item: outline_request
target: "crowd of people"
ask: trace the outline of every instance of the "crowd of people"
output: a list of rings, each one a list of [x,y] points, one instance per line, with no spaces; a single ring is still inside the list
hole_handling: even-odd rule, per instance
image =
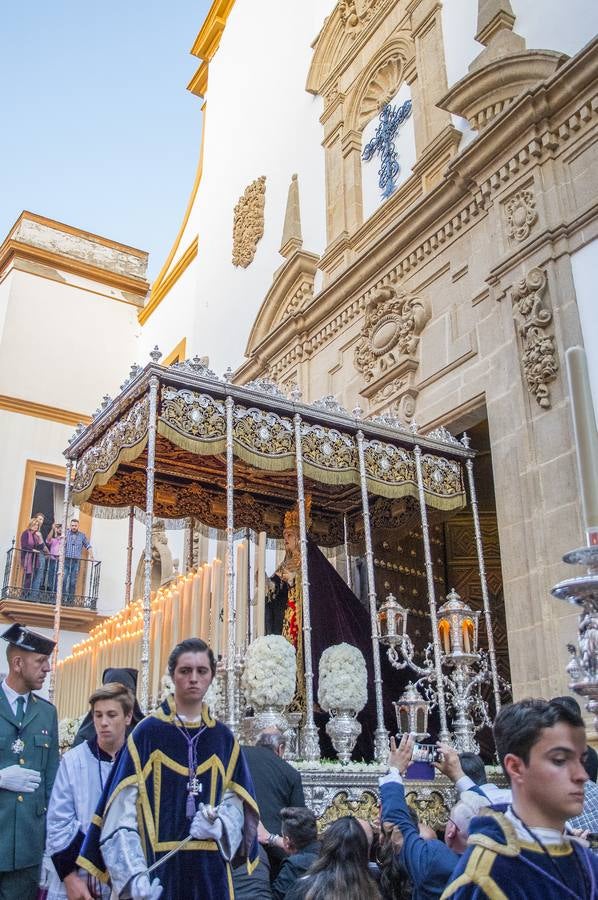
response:
[[[0,900],[127,898],[134,900],[224,900],[232,897],[261,900],[414,900],[488,898],[598,898],[598,859],[591,848],[596,818],[598,756],[588,747],[579,705],[570,697],[525,700],[502,707],[493,725],[496,750],[509,786],[503,790],[488,782],[481,758],[440,743],[436,768],[455,785],[456,799],[442,834],[419,820],[406,800],[404,778],[415,752],[413,735],[390,741],[387,773],[380,778],[380,815],[374,822],[344,815],[319,832],[315,814],[306,806],[299,772],[285,760],[285,736],[275,728],[263,730],[253,747],[241,747],[229,729],[212,716],[203,698],[215,675],[216,662],[209,646],[198,638],[184,640],[169,654],[168,669],[174,688],[158,709],[144,717],[135,700],[135,670],[106,669],[102,685],[89,697],[89,711],[72,748],[59,758],[56,709],[37,694],[49,670],[54,642],[20,625],[12,625],[5,633],[9,671],[0,689]]]
[[[65,538],[62,532],[62,522],[53,522],[45,538],[42,531],[46,519],[42,512],[35,514],[30,520],[27,527],[20,536],[20,563],[22,574],[22,586],[25,597],[35,597],[38,592],[43,591],[55,593],[57,587],[58,565],[61,546],[65,541],[65,555],[63,577],[63,594],[72,595],[76,592],[77,582],[84,550],[87,551],[87,558],[93,561],[93,551],[87,536],[80,530],[79,519],[73,518]]]

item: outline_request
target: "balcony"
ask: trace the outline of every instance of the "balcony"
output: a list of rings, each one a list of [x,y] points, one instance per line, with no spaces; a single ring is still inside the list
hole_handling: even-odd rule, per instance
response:
[[[12,621],[51,628],[53,624],[57,582],[58,560],[37,550],[23,550],[14,546],[7,552],[4,576],[0,596],[0,613]],[[96,611],[99,590],[101,561],[84,558],[77,559],[66,557],[65,561],[61,610],[61,627],[68,630],[86,631],[99,621]]]

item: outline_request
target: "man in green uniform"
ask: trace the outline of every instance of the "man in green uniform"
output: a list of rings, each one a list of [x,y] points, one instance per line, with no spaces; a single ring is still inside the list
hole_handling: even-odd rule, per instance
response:
[[[0,636],[8,642],[7,657],[10,670],[0,687],[0,900],[35,900],[37,892],[45,841],[46,811],[59,761],[56,708],[51,704],[32,692],[41,688],[50,669],[49,658],[55,646],[53,641],[18,624],[14,624]]]

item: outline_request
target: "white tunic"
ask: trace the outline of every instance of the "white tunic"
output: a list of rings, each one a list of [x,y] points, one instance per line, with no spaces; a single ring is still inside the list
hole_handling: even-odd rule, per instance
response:
[[[46,853],[48,857],[65,849],[69,846],[79,831],[86,833],[100,798],[103,784],[105,784],[111,769],[112,763],[104,760],[99,760],[92,752],[87,742],[85,742],[66,752],[62,758],[54,784],[48,808],[47,819]],[[65,886],[60,880],[51,862],[48,889],[48,900],[58,900],[67,897]],[[110,897],[110,889],[102,885],[102,897]],[[77,871],[86,883],[88,875],[82,868]]]

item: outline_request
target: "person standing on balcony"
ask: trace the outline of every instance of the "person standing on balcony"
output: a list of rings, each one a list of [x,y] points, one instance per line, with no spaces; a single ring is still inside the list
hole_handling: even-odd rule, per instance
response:
[[[54,650],[55,642],[18,624],[13,624],[0,636],[9,643],[7,651],[9,672],[0,686],[0,848],[0,898],[36,899],[45,841],[46,812],[59,762],[57,714],[54,706],[33,692],[41,689],[50,667],[49,657]]]
[[[57,582],[58,560],[60,552],[60,548],[63,540],[62,527],[62,523],[54,522],[47,538],[46,543],[49,551],[48,570],[47,589],[55,594]]]
[[[86,535],[79,530],[79,519],[73,518],[70,524],[70,529],[66,536],[64,569],[63,590],[65,595],[74,595],[76,591],[77,580],[82,557],[83,549],[87,549],[89,561],[94,559],[91,545]]]
[[[40,526],[39,520],[36,515],[29,522],[27,527],[20,536],[21,564],[23,571],[23,588],[26,598],[33,591],[39,590],[39,585],[43,571],[43,552],[46,548],[39,530]]]

